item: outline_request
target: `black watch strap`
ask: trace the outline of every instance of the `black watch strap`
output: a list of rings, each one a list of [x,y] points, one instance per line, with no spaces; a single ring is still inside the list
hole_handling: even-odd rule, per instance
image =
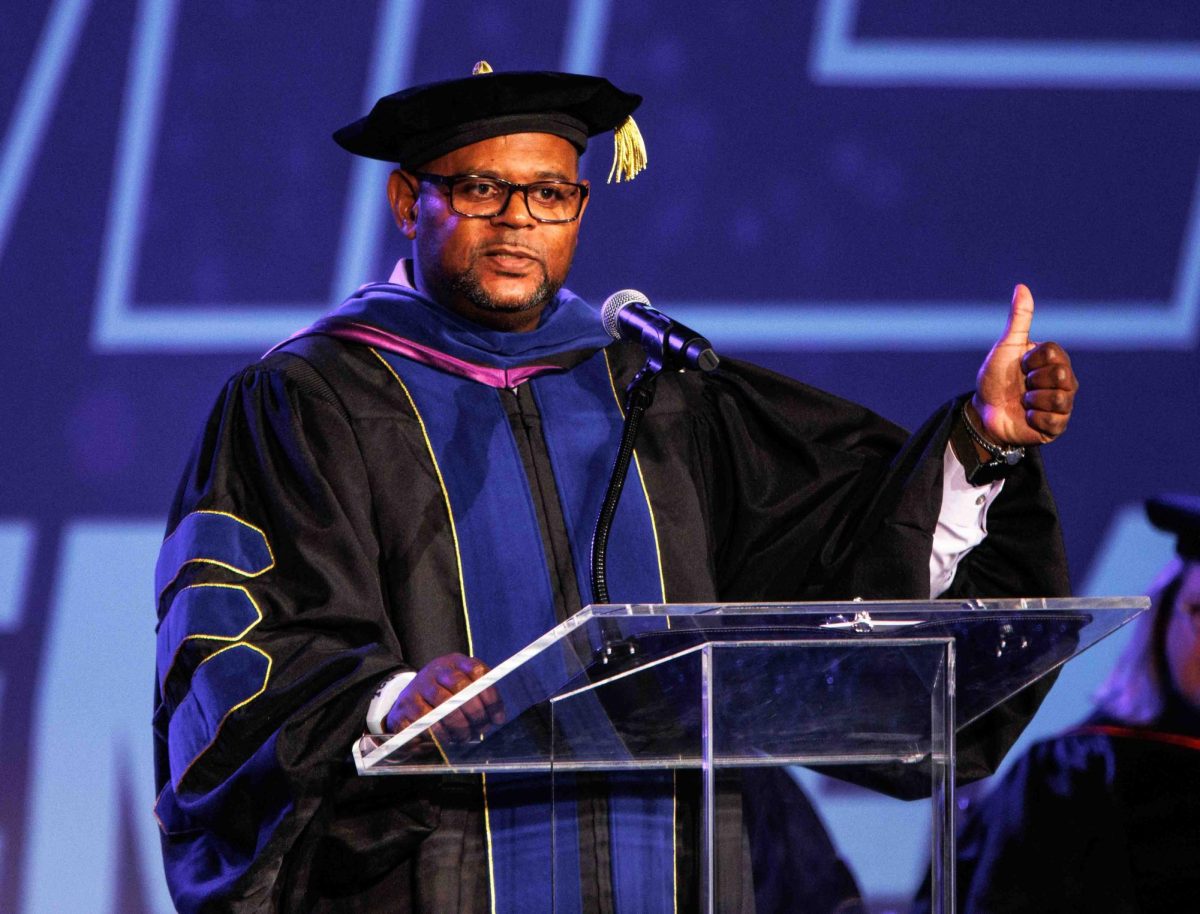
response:
[[[985,440],[972,426],[966,412],[966,402],[957,412],[950,436],[950,444],[959,462],[963,465],[967,482],[973,486],[982,486],[1006,478],[1024,455],[1024,448],[1002,448]],[[991,455],[991,459],[986,461],[980,460],[977,444]]]

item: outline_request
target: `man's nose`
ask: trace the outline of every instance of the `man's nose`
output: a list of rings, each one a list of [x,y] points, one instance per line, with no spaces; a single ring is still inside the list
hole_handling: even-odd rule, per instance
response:
[[[494,219],[502,224],[519,227],[536,224],[529,210],[524,191],[514,188],[510,194],[504,208]]]

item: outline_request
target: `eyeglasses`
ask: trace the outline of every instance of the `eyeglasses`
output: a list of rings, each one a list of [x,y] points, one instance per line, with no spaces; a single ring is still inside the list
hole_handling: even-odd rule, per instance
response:
[[[536,221],[544,223],[568,223],[579,219],[589,188],[583,184],[559,181],[541,181],[524,184],[516,183],[493,177],[467,174],[450,176],[419,172],[411,172],[416,178],[448,188],[451,209],[457,214],[472,218],[488,218],[498,216],[506,210],[514,192],[521,192],[529,215]]]

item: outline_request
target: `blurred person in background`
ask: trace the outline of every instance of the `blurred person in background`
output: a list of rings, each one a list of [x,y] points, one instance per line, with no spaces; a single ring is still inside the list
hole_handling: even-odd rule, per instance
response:
[[[1177,536],[1176,554],[1151,589],[1152,607],[1137,620],[1128,645],[1096,696],[1096,711],[1081,724],[1056,737],[1034,745],[977,807],[959,835],[957,887],[960,914],[998,914],[1004,912],[1157,912],[1196,910],[1200,903],[1200,495],[1170,495],[1147,501],[1147,516],[1156,527]],[[928,880],[913,910],[928,911]]]

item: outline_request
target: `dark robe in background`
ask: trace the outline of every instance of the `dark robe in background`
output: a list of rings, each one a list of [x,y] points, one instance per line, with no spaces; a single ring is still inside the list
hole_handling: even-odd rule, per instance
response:
[[[296,339],[229,380],[203,432],[171,509],[159,580],[160,654],[155,720],[160,820],[169,885],[180,910],[487,911],[488,871],[478,778],[356,777],[349,755],[376,687],[389,675],[468,648],[453,528],[423,422],[383,357],[374,348],[317,333]],[[664,374],[638,443],[637,455],[655,520],[666,598],[673,602],[928,598],[930,549],[942,493],[942,458],[959,400],[944,406],[912,437],[864,408],[746,363],[726,359],[714,375]],[[988,514],[988,537],[960,563],[949,596],[1065,596],[1065,559],[1054,509],[1036,450],[1014,470]],[[524,468],[553,590],[555,617],[562,618],[586,604],[539,420],[534,380],[494,392],[507,419],[493,432],[511,436]],[[960,733],[959,770],[970,779],[992,771],[1045,693],[1035,686]],[[747,847],[733,849],[725,910],[753,910],[755,897],[799,900],[821,879],[782,862],[766,867],[761,847],[752,870]],[[414,307],[456,341],[473,327],[402,287],[378,284],[359,293],[373,299],[377,323],[408,338],[420,333],[401,318]],[[785,780],[747,782],[747,834],[776,819],[756,804],[790,803]],[[584,887],[584,909],[606,910],[604,834],[596,829],[586,854],[594,869]],[[616,390],[623,390],[644,359],[639,347],[613,343],[606,350]],[[549,355],[566,372],[605,357],[590,335]],[[471,544],[505,563],[507,529],[487,541]],[[681,883],[695,864],[688,834],[681,834]],[[602,491],[615,452],[595,456]],[[849,874],[832,880],[837,898],[854,892]],[[560,292],[559,311],[587,306]]]
[[[959,837],[957,882],[959,914],[1073,914],[1147,914],[1200,909],[1200,714],[1174,695],[1167,710],[1149,725],[1132,727],[1100,714],[1060,736],[1037,743],[971,813]],[[913,912],[928,911],[927,885]]]

